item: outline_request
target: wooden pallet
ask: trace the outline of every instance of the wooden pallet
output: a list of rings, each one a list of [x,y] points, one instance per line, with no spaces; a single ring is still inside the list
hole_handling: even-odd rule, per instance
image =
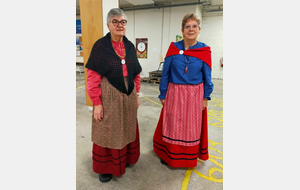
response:
[[[156,80],[150,80],[150,83],[155,84],[160,84],[160,81]]]
[[[161,77],[162,75],[162,71],[161,71],[155,70],[157,71],[153,71],[149,72],[149,77]]]
[[[149,77],[141,77],[140,81],[143,82],[148,82],[149,81]]]
[[[153,71],[149,72],[149,75],[148,82],[154,84],[159,84],[161,79],[162,73],[162,71],[155,70],[157,71]]]

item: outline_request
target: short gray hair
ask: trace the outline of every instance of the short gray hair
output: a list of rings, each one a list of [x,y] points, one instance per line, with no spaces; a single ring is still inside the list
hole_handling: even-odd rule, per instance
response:
[[[123,11],[124,10],[122,10],[118,8],[114,8],[110,10],[107,15],[107,24],[109,24],[112,17],[117,16],[124,16],[124,17],[127,21],[127,17]]]

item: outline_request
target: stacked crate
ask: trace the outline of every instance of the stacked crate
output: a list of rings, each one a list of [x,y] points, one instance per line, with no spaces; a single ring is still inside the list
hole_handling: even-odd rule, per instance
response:
[[[148,82],[147,80],[147,82],[154,84],[159,84],[161,79],[162,73],[162,71],[156,70],[157,71],[153,71],[149,72]]]

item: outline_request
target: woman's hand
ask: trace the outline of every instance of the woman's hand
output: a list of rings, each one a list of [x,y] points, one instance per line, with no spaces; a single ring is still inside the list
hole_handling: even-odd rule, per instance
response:
[[[164,106],[165,100],[166,99],[160,99],[162,106]]]
[[[94,117],[97,121],[101,121],[103,118],[103,108],[102,104],[100,105],[94,106]]]
[[[208,105],[208,100],[209,99],[205,98],[203,100],[202,110],[204,110]]]

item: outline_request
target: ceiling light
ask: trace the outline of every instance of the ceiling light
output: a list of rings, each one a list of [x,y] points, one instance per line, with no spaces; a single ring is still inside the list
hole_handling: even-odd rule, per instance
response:
[[[134,5],[134,6],[141,5],[145,5],[154,4],[154,1],[152,0],[125,0],[128,2]]]

